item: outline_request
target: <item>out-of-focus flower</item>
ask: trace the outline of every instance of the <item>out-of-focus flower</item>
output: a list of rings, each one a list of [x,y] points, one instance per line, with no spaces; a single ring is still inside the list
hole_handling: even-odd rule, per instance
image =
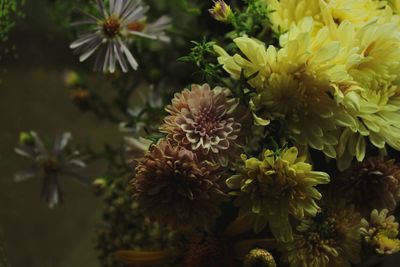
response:
[[[318,212],[319,208],[315,201],[321,198],[322,195],[318,192],[315,186],[319,184],[325,184],[329,182],[329,174],[322,172],[312,171],[312,166],[305,162],[305,157],[298,157],[298,151],[296,147],[292,147],[275,153],[269,150],[265,151],[262,159],[242,157],[244,164],[243,173],[231,176],[226,182],[229,188],[234,189],[233,194],[238,195],[236,203],[240,208],[240,212],[241,216],[249,216],[254,219],[254,228],[256,232],[260,231],[269,223],[270,229],[277,239],[284,241],[288,241],[292,240],[292,229],[289,219],[289,215],[292,215],[299,219],[303,218],[305,214],[313,216]]]
[[[210,10],[209,8],[209,12],[214,19],[218,21],[225,22],[227,22],[229,18],[230,15],[232,15],[232,11],[230,6],[222,0],[218,0],[216,1],[214,0],[214,5]]]
[[[338,267],[350,267],[354,264],[359,262],[359,255],[361,247],[359,228],[360,226],[360,215],[351,207],[346,207],[342,205],[344,203],[335,203],[334,205],[318,214],[313,218],[303,220],[295,232],[293,242],[285,243],[280,243],[279,249],[282,253],[284,260],[289,263],[291,267]]]
[[[103,0],[97,0],[97,5],[100,15],[99,17],[94,15],[83,12],[87,19],[76,23],[73,25],[89,25],[90,29],[84,33],[74,42],[69,47],[75,50],[80,56],[80,61],[83,61],[90,57],[98,49],[94,70],[113,73],[116,69],[116,65],[119,64],[124,73],[129,70],[128,64],[136,71],[138,64],[126,45],[133,36],[147,37],[146,38],[168,42],[169,40],[164,31],[170,25],[170,19],[164,16],[152,23],[147,23],[145,15],[149,8],[148,6],[143,6],[140,0],[110,0],[108,11],[104,6]],[[131,25],[142,25],[139,27],[135,27]]]
[[[138,101],[130,104],[130,106],[126,112],[132,117],[131,121],[121,122],[119,125],[119,130],[123,132],[136,135],[141,134],[146,126],[146,132],[150,132],[158,130],[158,127],[164,117],[164,113],[163,110],[164,106],[162,97],[160,97],[160,92],[157,91],[152,85],[144,90],[140,90],[139,94]]]
[[[42,190],[42,197],[51,209],[62,201],[62,194],[58,179],[62,176],[67,176],[75,178],[84,183],[89,184],[89,178],[80,174],[79,170],[85,167],[85,163],[77,158],[79,153],[75,150],[74,153],[67,153],[66,149],[71,138],[71,134],[67,132],[57,137],[51,150],[47,149],[35,131],[25,132],[20,134],[20,142],[15,149],[16,154],[29,158],[33,161],[31,168],[26,170],[17,172],[15,175],[15,181],[18,182],[24,181],[35,176],[37,176],[43,179]]]
[[[383,157],[378,156],[365,159],[362,163],[355,163],[347,170],[336,177],[331,185],[331,190],[336,195],[344,199],[349,203],[354,204],[356,209],[364,216],[370,215],[371,210],[376,209],[380,210],[386,208],[390,211],[394,211],[395,208],[400,197],[400,166],[396,163],[394,159],[386,159]]]
[[[220,179],[219,165],[206,161],[200,161],[195,154],[191,151],[179,146],[173,145],[167,140],[162,140],[159,144],[153,145],[143,159],[139,163],[136,169],[136,174],[131,183],[133,188],[134,196],[149,217],[166,225],[181,227],[207,228],[213,221],[219,213],[219,203],[224,199],[225,195],[221,190],[219,185]]]
[[[260,266],[265,267],[275,267],[277,266],[274,258],[267,250],[263,249],[255,248],[257,249],[252,249],[246,256],[243,263],[243,267],[256,267]]]
[[[365,242],[375,249],[376,252],[380,254],[392,254],[400,251],[399,228],[399,224],[395,220],[395,216],[388,216],[388,210],[384,209],[379,212],[375,208],[371,213],[369,221],[363,218],[361,221],[361,233],[363,237]]]
[[[186,89],[181,92],[176,94],[171,104],[166,109],[170,115],[165,118],[165,123],[160,127],[160,131],[168,134],[168,136],[178,144],[196,152],[199,157],[208,159],[225,164],[230,156],[234,155],[233,151],[239,147],[244,135],[246,119],[246,111],[239,104],[239,100],[231,97],[230,89],[219,87],[211,89],[207,83],[203,85],[192,85],[191,90]]]
[[[137,138],[131,137],[124,137],[125,149],[126,153],[126,157],[128,161],[128,164],[132,164],[135,161],[143,157],[150,147],[153,142],[151,140],[141,137]]]

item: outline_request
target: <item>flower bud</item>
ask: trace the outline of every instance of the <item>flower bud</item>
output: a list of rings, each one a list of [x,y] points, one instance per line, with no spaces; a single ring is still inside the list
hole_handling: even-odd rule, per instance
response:
[[[78,73],[74,71],[70,70],[69,70],[64,73],[63,78],[65,85],[71,87],[75,86],[79,84],[79,80],[80,80]]]
[[[19,136],[19,143],[25,145],[29,146],[33,146],[34,144],[34,140],[30,132],[21,132]]]
[[[209,11],[211,15],[215,20],[223,22],[227,22],[229,17],[232,13],[231,7],[222,0],[217,0],[219,1],[214,1],[214,5],[213,8],[209,9]]]
[[[100,178],[97,178],[93,181],[92,186],[93,191],[96,196],[102,196],[104,193],[107,186],[107,183],[106,178],[102,177],[98,177]]]

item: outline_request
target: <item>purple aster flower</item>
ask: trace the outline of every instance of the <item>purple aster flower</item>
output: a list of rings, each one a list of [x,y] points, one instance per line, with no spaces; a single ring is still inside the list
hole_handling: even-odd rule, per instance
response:
[[[85,167],[85,163],[77,158],[78,152],[69,153],[66,149],[71,138],[71,134],[67,132],[57,137],[51,150],[47,149],[35,131],[21,133],[19,143],[15,149],[15,152],[20,155],[31,159],[32,161],[31,167],[25,170],[19,171],[16,173],[14,178],[17,183],[35,177],[39,177],[43,179],[42,188],[42,197],[51,209],[62,201],[62,193],[59,182],[59,177],[64,176],[73,177],[86,184],[90,182],[88,177],[84,176],[79,173],[79,170]]]

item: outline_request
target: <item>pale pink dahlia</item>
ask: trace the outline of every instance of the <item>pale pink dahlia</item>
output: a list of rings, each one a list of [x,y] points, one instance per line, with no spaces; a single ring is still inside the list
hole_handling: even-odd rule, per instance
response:
[[[202,158],[210,159],[225,163],[228,156],[233,150],[238,148],[242,140],[244,125],[242,124],[246,121],[247,113],[239,104],[239,100],[231,97],[231,92],[228,88],[216,87],[212,90],[208,84],[202,85],[192,85],[191,90],[185,89],[180,93],[175,94],[172,104],[165,109],[170,115],[166,117],[160,131],[168,134],[169,138],[178,144],[196,152]]]
[[[135,199],[144,210],[147,216],[165,225],[176,227],[189,227],[206,229],[220,213],[219,204],[225,198],[225,194],[221,190],[219,185],[221,178],[220,172],[218,164],[207,161],[199,161],[195,153],[183,147],[177,146],[173,146],[169,141],[163,140],[158,145],[153,145],[145,156],[139,163],[136,169],[136,174],[131,183]]]

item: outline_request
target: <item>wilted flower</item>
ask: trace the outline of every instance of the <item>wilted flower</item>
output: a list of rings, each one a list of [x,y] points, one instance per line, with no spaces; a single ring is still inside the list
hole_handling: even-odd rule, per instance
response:
[[[400,166],[396,163],[394,159],[386,159],[383,157],[378,156],[368,158],[360,163],[356,163],[349,169],[342,173],[340,173],[332,183],[332,192],[343,198],[350,203],[353,203],[358,211],[365,216],[370,214],[371,210],[375,208],[380,210],[386,208],[390,211],[394,210],[400,197]]]
[[[214,5],[209,11],[211,15],[215,20],[223,22],[227,22],[229,17],[232,13],[231,7],[226,3],[222,0],[218,0],[216,1],[214,0]]]
[[[191,90],[186,89],[181,92],[176,94],[172,102],[166,109],[170,115],[165,118],[165,123],[160,127],[160,131],[168,134],[171,140],[174,140],[178,144],[194,151],[202,158],[211,159],[225,164],[229,156],[232,156],[232,151],[238,148],[245,128],[243,124],[246,120],[246,113],[239,105],[239,100],[231,97],[230,89],[219,87],[213,89],[207,84],[203,85],[192,85]]]
[[[246,267],[256,267],[260,266],[265,267],[275,267],[277,266],[274,258],[267,250],[263,249],[255,248],[257,249],[252,249],[245,257],[243,266]]]
[[[145,128],[147,132],[152,132],[157,130],[160,123],[164,117],[164,111],[163,113],[164,106],[162,97],[160,97],[160,93],[152,86],[150,86],[144,90],[139,90],[139,96],[135,99],[136,101],[130,104],[130,106],[127,110],[127,112],[131,118],[129,121],[121,122],[119,125],[119,131],[134,134],[142,133]]]
[[[20,134],[20,142],[15,149],[16,154],[29,158],[33,161],[30,169],[17,172],[15,175],[15,181],[18,182],[24,181],[35,176],[38,176],[43,179],[42,192],[42,196],[51,209],[62,201],[62,194],[58,179],[62,176],[69,176],[77,179],[86,184],[89,182],[88,178],[79,174],[78,170],[85,167],[85,163],[82,161],[76,158],[77,153],[67,153],[66,149],[71,138],[71,133],[64,133],[56,138],[52,151],[46,148],[36,132],[33,131],[29,132],[25,132]]]
[[[400,251],[399,228],[399,224],[395,220],[395,216],[387,216],[389,211],[386,209],[384,209],[379,212],[375,208],[371,213],[370,219],[369,221],[363,218],[361,221],[362,226],[361,229],[361,233],[364,239],[364,241],[374,248],[377,253],[382,254],[392,254]]]
[[[220,177],[219,166],[211,162],[198,160],[197,156],[193,152],[182,147],[173,145],[169,141],[163,140],[159,144],[153,145],[143,159],[139,163],[136,169],[136,174],[131,183],[133,187],[134,196],[149,217],[167,225],[179,227],[185,227],[189,226],[202,228],[206,228],[216,217],[220,213],[218,205],[224,197],[224,193],[220,189],[219,183]]]
[[[296,147],[294,147],[276,152],[269,150],[265,151],[262,159],[242,157],[244,164],[243,173],[231,176],[226,182],[229,188],[234,189],[233,194],[238,196],[236,203],[240,208],[240,212],[242,216],[249,216],[254,219],[254,228],[256,232],[261,231],[268,222],[272,232],[278,240],[287,241],[292,240],[292,229],[289,220],[289,215],[293,215],[299,219],[303,218],[305,214],[314,215],[318,212],[319,208],[315,201],[322,197],[315,187],[319,184],[325,184],[329,182],[329,174],[322,172],[312,171],[312,165],[305,162],[305,157],[298,157],[298,151]]]
[[[281,243],[279,247],[283,255],[283,259],[290,264],[291,267],[352,267],[351,263],[358,263],[360,250],[360,235],[359,231],[360,223],[360,215],[351,207],[346,207],[342,205],[344,203],[335,203],[335,205],[319,213],[313,218],[303,220],[295,232],[293,242],[285,243]]]
[[[81,25],[85,24],[90,25],[90,31],[81,35],[80,38],[71,44],[70,48],[75,49],[77,53],[81,54],[80,61],[83,61],[90,57],[96,50],[100,50],[97,55],[95,63],[95,70],[100,71],[113,73],[116,68],[117,62],[125,73],[128,71],[127,61],[130,66],[136,71],[138,64],[126,45],[130,37],[139,36],[168,42],[169,40],[164,31],[169,26],[170,18],[163,16],[153,23],[147,23],[145,15],[149,8],[148,6],[143,6],[140,0],[110,0],[108,11],[104,6],[103,0],[97,0],[97,7],[100,13],[100,17],[83,12],[86,17],[86,20],[75,23],[75,25]]]

